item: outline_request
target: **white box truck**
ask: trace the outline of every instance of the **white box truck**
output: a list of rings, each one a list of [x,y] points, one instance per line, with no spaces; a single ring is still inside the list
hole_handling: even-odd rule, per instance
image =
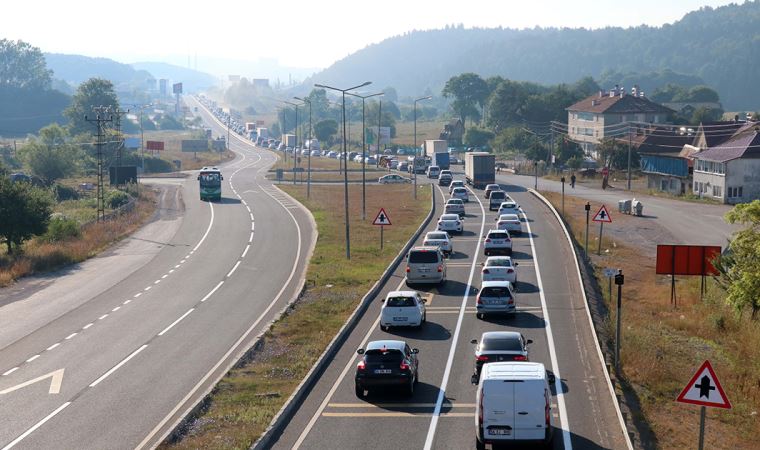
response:
[[[549,384],[554,382],[554,377],[547,372],[543,364],[534,362],[496,362],[485,364],[482,369],[478,382],[476,398],[476,448],[480,450],[485,449],[486,444],[509,444],[521,442],[541,443],[545,446],[549,445],[553,439],[552,406],[552,395]]]
[[[465,158],[465,178],[467,183],[472,185],[477,188],[484,188],[487,184],[491,184],[495,183],[495,156],[486,152],[467,152]]]
[[[448,170],[450,167],[450,156],[448,152],[448,143],[444,140],[426,140],[424,143],[424,150],[425,156],[430,157],[433,165],[437,166],[442,170]]]

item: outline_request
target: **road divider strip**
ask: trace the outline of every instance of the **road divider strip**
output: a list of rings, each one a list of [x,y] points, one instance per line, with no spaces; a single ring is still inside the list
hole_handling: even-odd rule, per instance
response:
[[[583,298],[583,302],[590,328],[594,335],[594,341],[600,363],[603,369],[605,377],[613,404],[624,435],[625,441],[628,449],[633,450],[633,445],[624,419],[620,407],[601,348],[599,344],[596,331],[588,304],[588,299],[586,293],[580,268],[579,257],[570,234],[561,216],[551,202],[538,192],[532,189],[528,189],[528,191],[546,205],[550,209],[562,228],[563,232],[568,243],[573,252],[574,258],[573,258],[580,288]]]

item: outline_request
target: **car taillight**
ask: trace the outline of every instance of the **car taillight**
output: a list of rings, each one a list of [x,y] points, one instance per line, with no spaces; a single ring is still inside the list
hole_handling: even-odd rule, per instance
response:
[[[482,304],[482,301],[480,295],[478,295],[477,298],[477,304]]]
[[[481,432],[480,427],[482,427],[483,423],[483,400],[484,394],[481,389],[480,396],[478,418],[478,425],[479,423],[478,435]],[[548,417],[548,411],[547,413],[547,419]]]
[[[410,368],[410,367],[406,362],[402,361],[400,365],[400,370],[409,370]]]
[[[357,366],[357,370],[362,371],[366,369],[366,366],[364,360],[362,360],[358,362]]]
[[[547,428],[549,427],[550,423],[550,405],[548,397],[548,394],[545,389],[545,421]]]
[[[512,273],[514,272],[513,269],[507,269],[507,273]]]
[[[458,220],[456,223],[456,225],[460,225],[461,224]]]
[[[507,303],[511,305],[514,304],[514,300],[513,299],[509,299]]]
[[[429,241],[423,241],[423,245],[425,246],[429,246],[430,245]]]
[[[437,272],[442,272],[442,267],[440,264],[437,269]]]
[[[491,239],[490,238],[486,238],[485,241],[486,243],[490,243],[491,241]]]
[[[410,273],[410,267],[407,266],[406,268],[406,272],[409,273]]]
[[[490,357],[482,355],[477,357],[477,361],[488,361]]]
[[[483,274],[488,274],[490,273],[489,270],[484,268],[482,271]]]
[[[516,355],[513,360],[516,361],[527,361],[527,357],[526,357],[522,355]]]

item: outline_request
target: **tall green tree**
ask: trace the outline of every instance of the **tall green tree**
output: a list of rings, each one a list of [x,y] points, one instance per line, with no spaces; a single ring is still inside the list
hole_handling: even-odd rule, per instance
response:
[[[467,117],[479,117],[479,112],[477,107],[484,108],[489,94],[489,88],[487,82],[478,75],[474,73],[465,73],[450,78],[446,83],[442,91],[442,95],[447,98],[453,98],[452,108],[466,126]]]
[[[99,78],[91,78],[79,86],[76,93],[72,98],[72,105],[64,111],[64,115],[69,121],[69,130],[72,135],[83,133],[91,133],[95,130],[94,126],[85,120],[85,116],[91,119],[95,118],[97,114],[93,108],[102,106],[109,107],[113,110],[117,110],[119,107],[118,99],[111,81]]]
[[[488,145],[489,143],[495,136],[493,132],[480,128],[474,127],[470,127],[466,132],[464,138],[464,145],[470,147],[482,147]]]
[[[50,88],[52,81],[52,71],[47,69],[45,59],[40,49],[20,40],[14,41],[0,38],[0,87],[11,87],[23,89],[30,89],[46,90]]]
[[[9,254],[20,251],[22,243],[35,235],[40,235],[46,232],[52,210],[52,199],[47,191],[37,188],[26,182],[13,182],[7,177],[0,177],[0,218],[0,237],[5,243]]]
[[[330,119],[318,121],[314,126],[314,132],[315,136],[319,141],[323,142],[327,141],[338,132],[338,124],[336,120]]]
[[[727,292],[726,302],[738,312],[750,309],[752,319],[756,319],[760,308],[760,200],[755,200],[750,203],[739,204],[726,214],[725,219],[728,223],[734,224],[738,223],[747,226],[734,235],[729,244],[728,251],[717,260],[716,266],[721,275],[717,279]]]
[[[37,176],[49,185],[59,179],[73,175],[78,167],[78,163],[81,159],[82,153],[77,145],[73,144],[69,141],[69,133],[56,123],[40,129],[39,137],[34,139],[20,150],[22,158],[33,174]]]

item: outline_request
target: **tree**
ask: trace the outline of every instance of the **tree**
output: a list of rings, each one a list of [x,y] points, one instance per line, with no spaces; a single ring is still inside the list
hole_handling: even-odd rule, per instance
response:
[[[510,127],[501,131],[494,139],[494,146],[499,152],[518,151],[524,151],[533,145],[537,139],[535,135],[527,132],[522,127]]]
[[[575,158],[582,162],[582,159],[584,155],[584,151],[582,149],[577,143],[572,141],[565,137],[561,137],[557,143],[556,156],[559,164],[563,164],[568,163]],[[580,167],[579,163],[578,167]]]
[[[72,135],[83,133],[90,133],[95,130],[94,126],[85,120],[85,116],[93,120],[97,114],[93,108],[101,106],[109,107],[114,111],[119,109],[118,98],[114,90],[113,84],[108,80],[97,78],[91,78],[79,86],[76,93],[72,98],[72,105],[64,111],[64,115],[69,121],[69,130]]]
[[[746,225],[746,228],[736,233],[729,243],[728,250],[715,263],[720,275],[717,279],[727,292],[726,302],[738,312],[750,308],[752,320],[757,319],[757,314],[760,309],[760,200],[755,200],[750,203],[739,204],[726,214],[725,219],[730,224],[738,223]]]
[[[603,165],[606,166],[617,169],[627,169],[628,163],[628,145],[616,139],[610,138],[604,138],[597,147],[598,152]],[[634,150],[632,150],[631,157],[631,166],[636,168],[639,164],[639,154]]]
[[[32,173],[44,181],[47,185],[51,185],[58,179],[67,177],[75,173],[82,153],[77,146],[68,141],[69,136],[66,130],[57,124],[53,124],[41,129],[39,138],[34,139],[20,150],[23,159],[30,169]]]
[[[693,113],[689,121],[690,124],[694,125],[698,125],[704,123],[716,121],[722,118],[724,111],[720,109],[716,108],[698,107]]]
[[[338,129],[338,124],[336,120],[330,119],[318,121],[314,126],[314,133],[316,137],[319,141],[326,142],[331,137],[337,133]]]
[[[158,115],[154,118],[155,122],[159,129],[164,130],[181,130],[185,128],[183,124],[173,116],[168,114]]]
[[[392,87],[388,86],[381,91],[384,93],[383,99],[394,103],[398,101],[398,95],[396,89]]]
[[[483,147],[487,145],[495,136],[493,132],[475,127],[470,127],[466,132],[464,138],[464,145],[468,147]]]
[[[46,232],[52,210],[52,200],[47,192],[33,186],[29,183],[23,182],[13,182],[7,177],[0,177],[0,215],[3,219],[0,223],[0,235],[6,243],[8,254],[14,253],[14,248],[19,251],[23,242],[35,235],[40,235]]]
[[[442,95],[447,98],[453,98],[452,108],[465,125],[467,117],[475,117],[478,113],[477,106],[484,107],[489,94],[488,84],[478,75],[474,73],[463,73],[463,74],[450,78],[446,83],[442,91]]]
[[[34,90],[49,90],[52,82],[52,71],[47,69],[45,59],[40,49],[20,40],[15,41],[0,38],[0,86]]]

